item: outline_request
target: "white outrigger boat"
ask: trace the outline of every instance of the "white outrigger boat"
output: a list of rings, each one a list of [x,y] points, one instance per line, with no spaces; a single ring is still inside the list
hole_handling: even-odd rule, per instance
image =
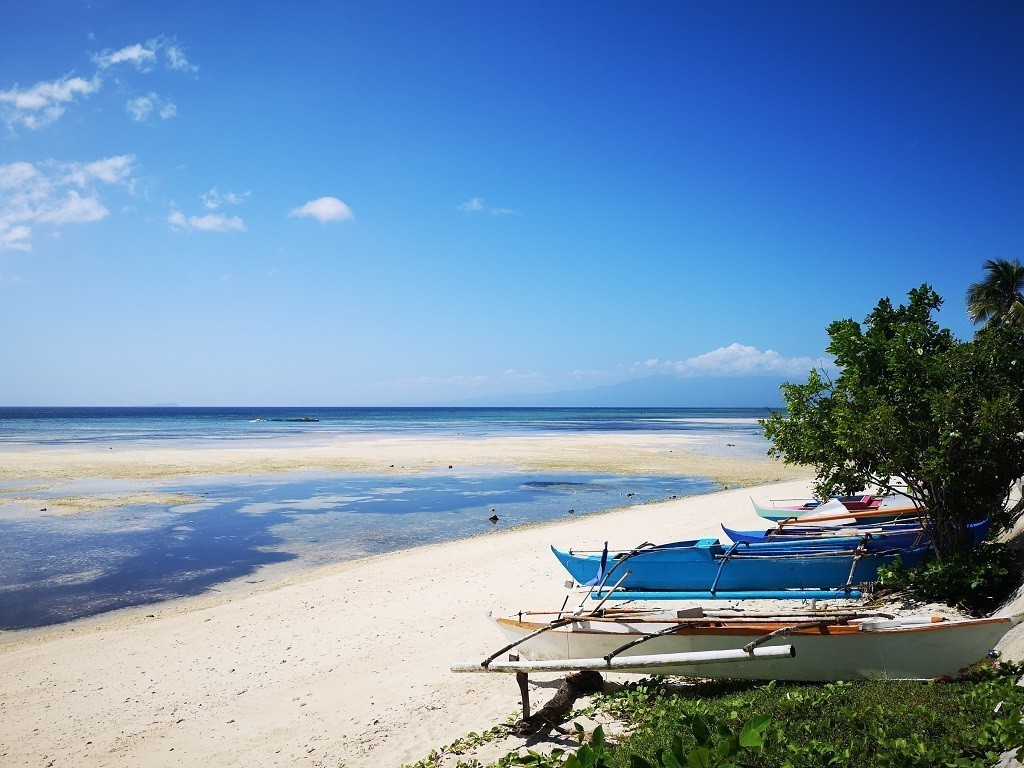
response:
[[[956,676],[967,667],[985,658],[1007,631],[1024,620],[1024,614],[980,619],[949,619],[937,616],[893,617],[889,615],[830,612],[781,615],[712,615],[697,611],[661,611],[613,608],[586,615],[562,615],[543,623],[522,616],[494,620],[511,643],[482,663],[454,665],[454,672],[518,672],[593,669],[603,671],[642,671],[707,678],[801,681],[829,681],[879,678],[923,680]],[[497,662],[497,657],[514,648],[521,658]]]

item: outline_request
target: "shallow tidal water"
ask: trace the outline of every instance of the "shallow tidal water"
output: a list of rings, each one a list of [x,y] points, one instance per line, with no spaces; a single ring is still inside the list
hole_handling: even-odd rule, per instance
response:
[[[15,486],[0,494],[0,630],[42,627],[113,610],[203,594],[231,581],[257,580],[261,567],[288,564],[301,571],[365,556],[487,533],[509,527],[591,513],[626,505],[710,492],[719,486],[709,479],[572,473],[447,472],[385,476],[306,472],[279,476],[198,478],[160,483],[156,491],[201,496],[202,502],[172,506],[153,504],[115,507],[69,516],[4,512],[4,499],[20,495]],[[69,493],[66,486],[50,490],[57,495]]]

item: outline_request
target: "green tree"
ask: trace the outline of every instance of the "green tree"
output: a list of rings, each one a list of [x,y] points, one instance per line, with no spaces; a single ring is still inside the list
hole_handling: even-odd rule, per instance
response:
[[[892,491],[905,482],[907,495],[928,515],[939,555],[963,553],[968,547],[967,524],[989,515],[997,529],[1010,523],[1005,505],[1015,480],[1024,474],[1024,329],[1000,323],[982,328],[971,342],[960,342],[932,317],[943,301],[927,284],[910,292],[908,304],[897,307],[883,298],[862,325],[848,318],[829,324],[829,351],[840,371],[834,381],[815,369],[804,384],[783,384],[787,409],[761,422],[772,444],[769,453],[791,463],[811,465],[816,469],[815,492],[824,498],[839,493],[853,493],[870,485]]]
[[[971,285],[966,292],[966,299],[968,314],[973,323],[1002,323],[1018,326],[1024,326],[1024,266],[1017,259],[1011,260],[987,260],[983,267],[988,273],[983,280]]]

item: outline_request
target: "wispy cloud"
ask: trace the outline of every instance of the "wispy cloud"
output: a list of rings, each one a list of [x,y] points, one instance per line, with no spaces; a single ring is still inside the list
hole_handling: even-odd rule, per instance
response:
[[[161,36],[142,43],[135,43],[119,49],[107,49],[92,55],[92,59],[102,71],[124,64],[134,66],[138,71],[149,72],[162,60],[166,68],[171,70],[194,73],[198,71],[198,67],[189,62],[181,45],[174,39]]]
[[[154,114],[164,121],[177,116],[177,105],[163,99],[155,93],[151,92],[146,95],[130,99],[126,102],[125,109],[135,122],[145,122]]]
[[[168,224],[177,231],[225,232],[242,232],[247,231],[244,221],[238,216],[229,216],[223,213],[209,213],[202,215],[187,216],[175,207],[167,218]],[[206,210],[214,211],[226,204],[239,205],[251,194],[247,192],[241,194],[230,192],[222,194],[218,190],[216,186],[212,186],[209,191],[198,196]]]
[[[289,217],[309,217],[317,219],[321,224],[354,219],[354,215],[350,207],[338,198],[330,196],[326,196],[308,202],[301,206],[293,209],[289,212]]]
[[[115,50],[108,49],[93,55],[93,61],[102,69],[107,69],[117,65],[127,63],[133,65],[140,71],[148,71],[157,60],[156,40],[150,40],[145,44],[137,43]]]
[[[115,68],[130,67],[141,73],[149,72],[163,62],[165,69],[196,74],[199,68],[189,62],[180,44],[172,38],[158,37],[143,43],[137,43],[118,49],[108,49],[91,56],[99,71],[89,78],[68,74],[50,81],[41,81],[30,87],[22,88],[16,84],[5,90],[0,90],[0,118],[9,128],[22,127],[33,131],[49,126],[62,117],[71,105],[98,92],[109,73]],[[177,106],[153,93],[131,98],[125,105],[126,112],[136,121],[144,121],[154,114],[165,120],[177,115]]]
[[[237,216],[229,216],[219,213],[200,216],[187,216],[179,211],[173,211],[167,218],[168,223],[174,229],[180,231],[193,231],[225,233],[230,232],[242,232],[247,231],[243,220]]]
[[[465,213],[488,213],[495,216],[506,215],[516,215],[519,213],[512,209],[496,207],[488,205],[482,198],[474,197],[457,206],[458,210]]]
[[[98,91],[101,86],[100,78],[96,76],[89,80],[75,76],[67,75],[52,81],[40,82],[29,88],[21,89],[16,85],[8,90],[0,91],[0,116],[9,127],[20,125],[31,130],[36,130],[50,125],[63,115],[68,105],[80,98],[86,97]]]
[[[130,193],[133,183],[132,175],[134,156],[119,155],[87,163],[64,163],[49,161],[38,165],[24,162],[0,166],[0,250],[31,250],[33,227],[37,225],[55,226],[99,221],[108,215],[109,211],[99,198],[103,186],[124,186]]]
[[[680,377],[721,376],[744,376],[773,374],[794,375],[807,373],[818,362],[808,357],[785,357],[773,350],[761,351],[752,346],[735,343],[703,354],[677,361],[653,358],[634,364],[631,370],[635,373],[670,373]]]
[[[243,203],[247,197],[251,196],[251,192],[237,193],[232,192],[220,193],[215,185],[208,192],[200,195],[204,208],[211,210],[215,210],[224,205],[238,205]]]
[[[188,61],[184,51],[176,41],[171,41],[165,45],[164,49],[168,60],[168,66],[174,70],[194,73],[198,71],[198,66],[192,64]]]

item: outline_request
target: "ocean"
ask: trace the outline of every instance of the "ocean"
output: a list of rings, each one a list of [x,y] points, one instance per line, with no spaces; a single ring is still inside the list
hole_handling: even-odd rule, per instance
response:
[[[202,476],[142,482],[81,479],[48,483],[17,481],[0,482],[0,630],[47,626],[118,609],[204,594],[230,585],[266,583],[287,574],[369,555],[487,533],[494,530],[716,490],[718,485],[709,478],[566,472],[525,472],[501,468],[457,468],[446,471],[380,475],[312,470],[271,475]],[[729,455],[763,458],[768,445],[756,420],[768,414],[762,409],[388,408],[7,408],[0,408],[0,452],[44,448],[99,446],[130,448],[312,444],[345,435],[458,436],[479,437],[600,432],[684,433],[702,452],[715,453],[728,444]],[[140,490],[189,497],[193,502],[120,504],[64,517],[49,513],[48,501],[70,496],[131,494]],[[26,513],[25,497],[39,503]]]
[[[768,409],[636,408],[318,408],[272,407],[194,408],[172,407],[0,407],[0,444],[71,445],[85,443],[136,442],[154,444],[194,441],[256,440],[323,435],[366,433],[488,435],[558,432],[682,432],[697,436],[728,435],[752,442],[762,454],[765,446],[757,420],[769,415]]]

